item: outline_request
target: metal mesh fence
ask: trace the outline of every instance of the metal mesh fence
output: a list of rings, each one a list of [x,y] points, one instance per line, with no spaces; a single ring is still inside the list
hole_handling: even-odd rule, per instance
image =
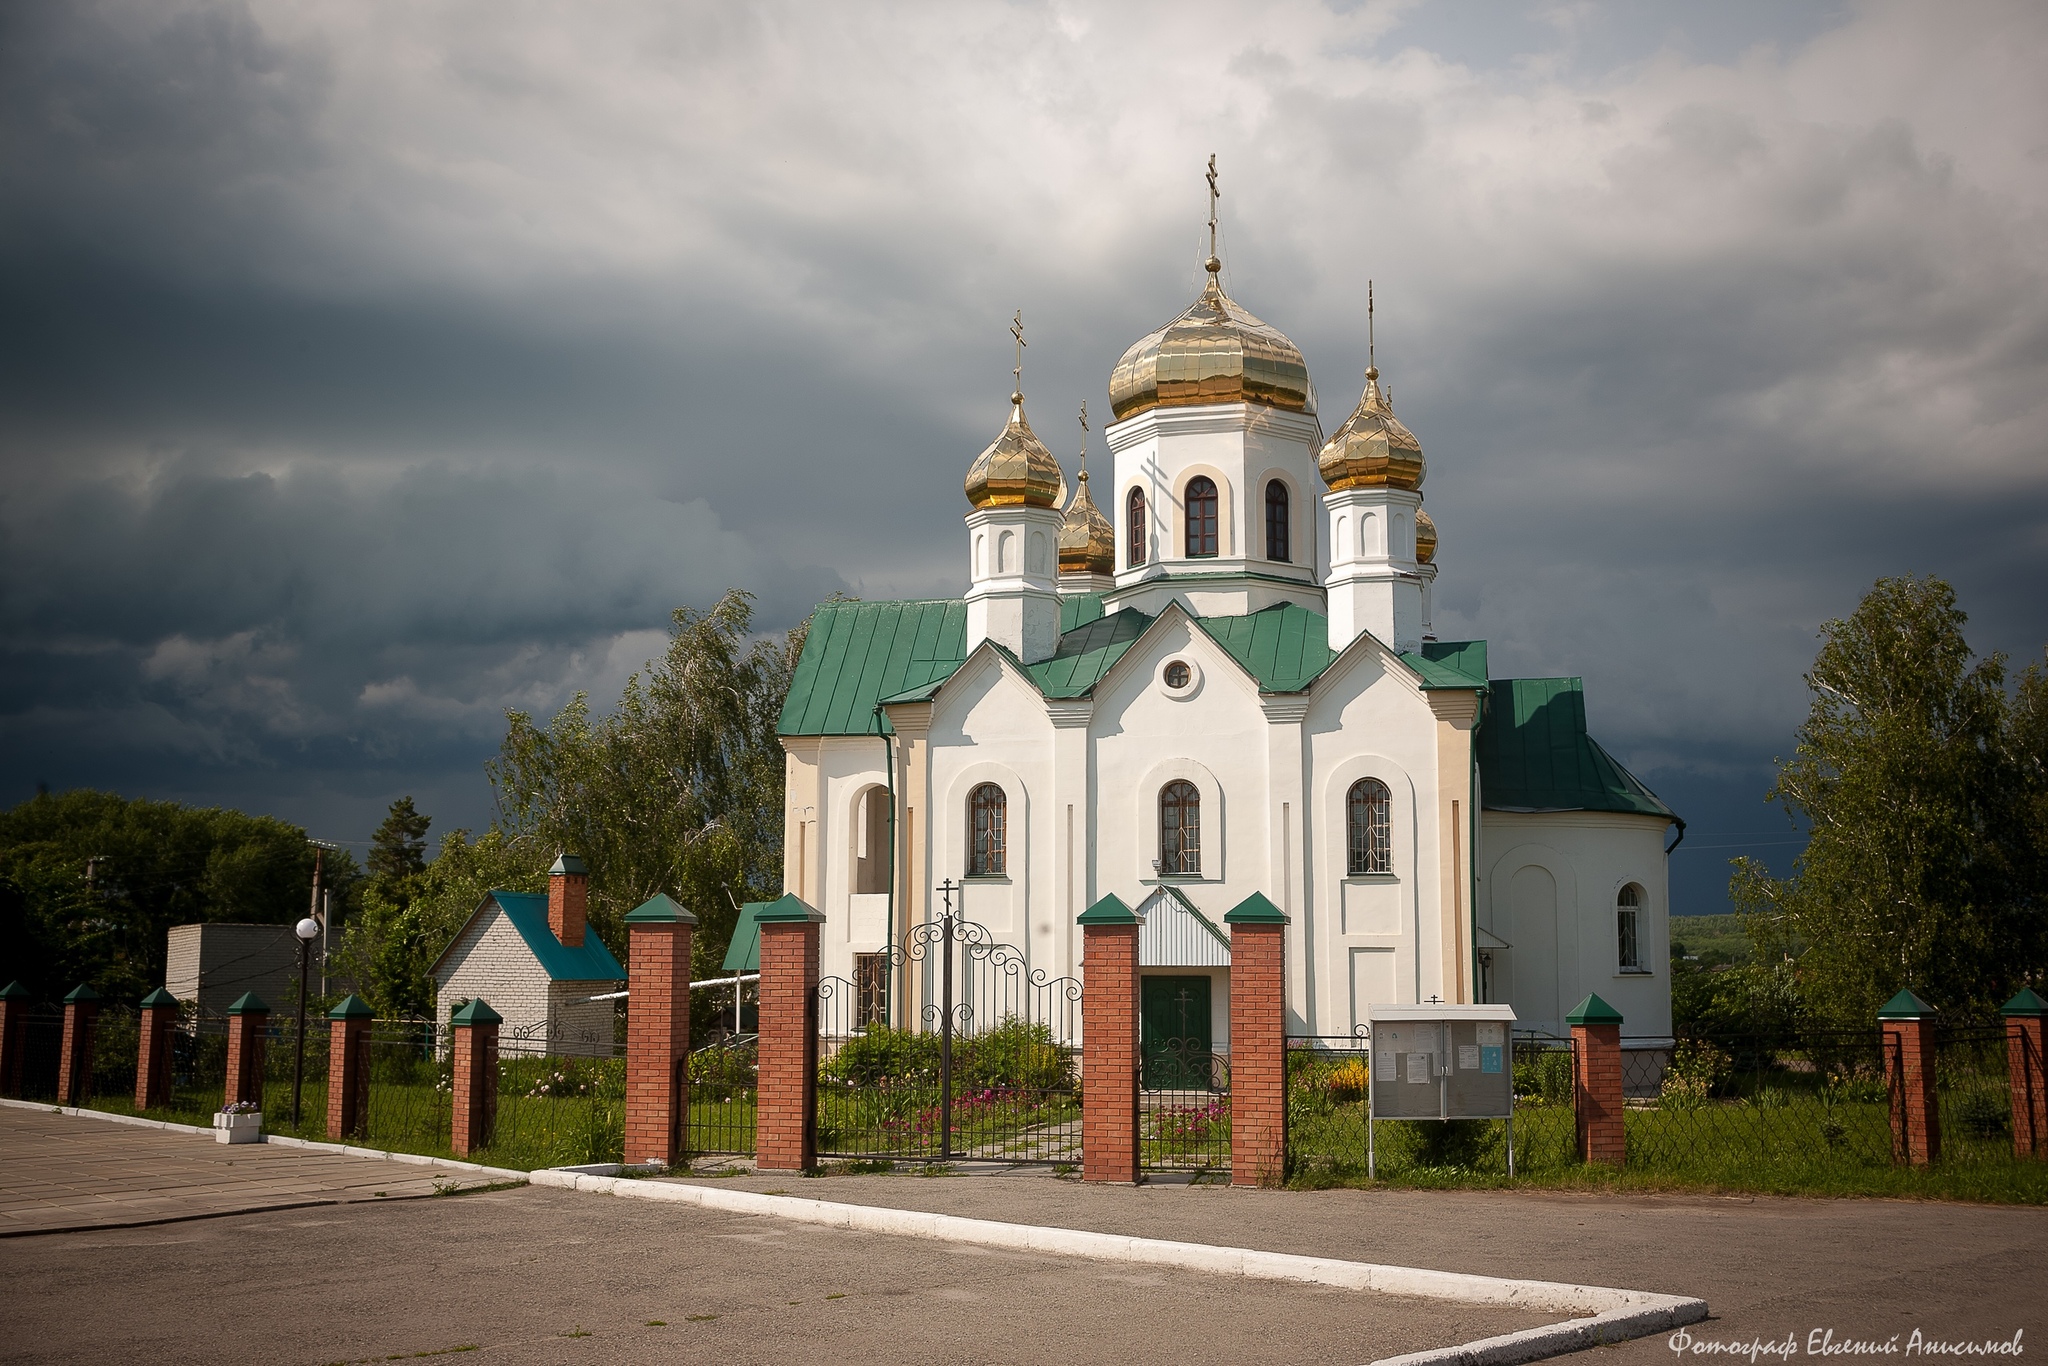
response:
[[[622,1161],[624,1143],[625,1059],[619,1046],[591,1039],[579,1045],[582,1051],[573,1055],[551,1054],[530,1042],[501,1042],[495,1126],[488,1146],[472,1157],[490,1164],[520,1169]],[[442,1113],[448,1115],[452,1102],[444,1099]]]

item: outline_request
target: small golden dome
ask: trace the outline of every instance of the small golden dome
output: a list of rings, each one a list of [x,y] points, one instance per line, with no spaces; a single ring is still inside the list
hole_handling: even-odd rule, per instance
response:
[[[1205,263],[1210,278],[1199,300],[1176,320],[1132,344],[1112,372],[1109,389],[1114,417],[1119,422],[1154,408],[1250,402],[1307,413],[1315,412],[1313,387],[1302,354],[1282,333],[1245,311],[1222,291],[1219,278],[1220,262],[1213,256]]]
[[[1437,549],[1438,539],[1435,524],[1425,510],[1418,509],[1416,515],[1416,559],[1419,564],[1432,564]]]
[[[1057,460],[1033,432],[1025,416],[1021,393],[1012,393],[1012,415],[999,436],[972,463],[965,479],[965,495],[975,508],[1022,505],[1047,508],[1056,507],[1063,501],[1066,489],[1064,474]]]
[[[1319,471],[1332,492],[1361,487],[1388,487],[1412,490],[1422,485],[1426,466],[1418,439],[1394,417],[1390,404],[1380,389],[1376,366],[1366,370],[1366,386],[1359,405],[1324,447],[1318,458]]]
[[[1115,536],[1113,527],[1095,505],[1089,493],[1087,472],[1083,469],[1078,476],[1078,491],[1066,511],[1058,545],[1058,567],[1061,574],[1109,574],[1114,572]]]

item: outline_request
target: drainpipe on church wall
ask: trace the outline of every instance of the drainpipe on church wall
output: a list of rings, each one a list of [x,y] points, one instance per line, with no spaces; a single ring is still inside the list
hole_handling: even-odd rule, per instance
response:
[[[887,927],[887,947],[894,947],[898,932],[895,918],[897,870],[897,796],[894,782],[895,770],[895,752],[892,733],[880,730],[886,722],[879,702],[874,709],[878,733],[884,744],[889,814],[888,827],[887,905],[885,923]],[[899,955],[891,953],[893,979],[890,983],[889,1015],[895,1016],[900,997],[904,964],[894,961]]]

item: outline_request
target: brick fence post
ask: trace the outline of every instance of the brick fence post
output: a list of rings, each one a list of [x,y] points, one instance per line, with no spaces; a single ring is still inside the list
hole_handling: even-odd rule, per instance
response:
[[[1937,1162],[1940,1154],[1939,1114],[1935,1086],[1934,1009],[1907,989],[1903,989],[1878,1011],[1890,1095],[1894,1162],[1922,1167]]]
[[[94,1033],[100,998],[89,985],[81,983],[64,998],[58,1089],[59,1105],[82,1106],[92,1093],[94,1062]]]
[[[19,1098],[24,1088],[27,1023],[30,1005],[30,992],[16,979],[0,989],[0,1097]]]
[[[1223,916],[1231,937],[1229,1028],[1232,1184],[1243,1186],[1278,1185],[1285,1181],[1287,1118],[1283,949],[1287,916],[1261,894],[1255,893]]]
[[[624,917],[629,933],[626,1106],[623,1161],[628,1164],[657,1163],[668,1168],[686,1160],[689,1092],[687,1070],[690,1047],[690,991],[692,942],[696,918],[665,894],[657,894]]]
[[[180,1004],[165,988],[159,987],[143,998],[139,1007],[138,1049],[134,1103],[137,1110],[145,1111],[168,1105],[171,1095],[172,1063],[172,1037]]]
[[[452,1015],[452,1101],[451,1148],[457,1155],[466,1157],[490,1145],[494,1134],[498,1095],[498,1038],[502,1017],[481,998],[473,998]]]
[[[2044,1017],[2048,1017],[2048,1003],[2030,988],[2024,988],[2002,1007],[2007,1036],[2013,1134],[2016,1157],[2048,1156],[2048,1059],[2044,1059]]]
[[[229,1023],[228,1044],[223,1104],[250,1103],[260,1109],[263,1103],[265,1075],[265,1047],[269,1008],[255,992],[246,992],[228,1007]]]
[[[1626,1147],[1623,1074],[1620,1033],[1623,1015],[1595,994],[1590,994],[1566,1016],[1572,1032],[1574,1064],[1574,1098],[1578,1160],[1585,1163],[1600,1163],[1619,1167],[1625,1165]]]
[[[820,929],[825,917],[791,893],[755,912],[760,931],[758,1086],[756,1152],[758,1170],[805,1170],[816,1166],[817,997]]]
[[[1084,1182],[1136,1183],[1140,1174],[1138,1089],[1139,1081],[1139,1023],[1138,938],[1142,921],[1123,900],[1109,893],[1076,918],[1083,931],[1083,1082],[1082,1171]]]
[[[369,1103],[369,1041],[374,1019],[374,1009],[352,992],[329,1012],[330,1031],[326,1128],[328,1141],[339,1141],[346,1137],[367,1135]]]

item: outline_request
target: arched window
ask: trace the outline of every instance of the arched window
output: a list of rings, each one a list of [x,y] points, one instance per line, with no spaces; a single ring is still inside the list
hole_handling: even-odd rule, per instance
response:
[[[971,844],[968,871],[969,876],[997,876],[1006,873],[1006,796],[999,784],[985,783],[976,787],[970,795]]]
[[[1130,491],[1127,501],[1127,525],[1128,539],[1127,566],[1133,568],[1144,565],[1147,560],[1147,534],[1145,497],[1142,489],[1134,487]]]
[[[1621,888],[1617,896],[1618,965],[1622,972],[1640,972],[1646,970],[1642,962],[1640,934],[1641,889],[1633,883]]]
[[[1266,559],[1279,562],[1291,562],[1289,490],[1281,480],[1270,480],[1266,488]]]
[[[1185,555],[1191,558],[1213,557],[1218,554],[1218,498],[1216,486],[1208,477],[1198,476],[1187,483],[1185,495]]]
[[[1353,876],[1391,872],[1390,845],[1390,793],[1386,785],[1378,779],[1364,778],[1352,784],[1347,796],[1347,813],[1348,875]]]
[[[1174,780],[1162,789],[1160,800],[1160,873],[1165,876],[1198,875],[1200,871],[1200,793],[1194,785],[1184,780]]]

